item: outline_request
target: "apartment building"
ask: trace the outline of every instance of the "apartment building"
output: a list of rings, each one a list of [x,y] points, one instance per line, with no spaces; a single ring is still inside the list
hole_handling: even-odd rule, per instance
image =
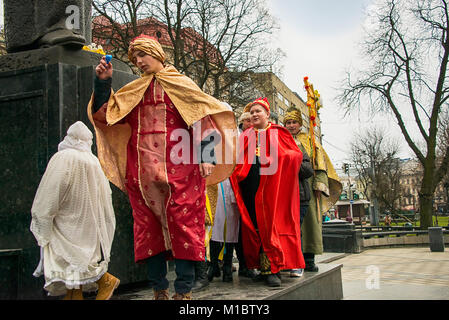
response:
[[[303,125],[308,134],[310,126],[309,115],[309,110],[303,98],[297,93],[291,90],[278,76],[271,72],[267,72],[265,73],[255,73],[251,75],[252,80],[254,87],[264,95],[268,100],[270,104],[272,113],[271,116],[271,120],[275,123],[283,125],[284,123],[284,117],[289,107],[295,107],[301,111],[303,120]],[[316,138],[321,142],[321,122],[318,114],[317,125],[314,129]],[[307,96],[305,89],[302,95]]]

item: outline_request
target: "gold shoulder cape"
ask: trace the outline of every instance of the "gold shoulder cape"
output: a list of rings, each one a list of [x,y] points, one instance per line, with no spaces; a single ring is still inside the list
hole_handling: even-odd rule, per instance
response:
[[[315,170],[319,170],[327,172],[329,187],[329,197],[322,197],[323,201],[321,209],[323,213],[326,212],[337,202],[342,191],[342,185],[340,179],[335,170],[327,154],[322,146],[319,141],[315,141],[316,147],[316,151]],[[304,133],[299,133],[296,137],[306,150],[309,155],[311,155],[311,148],[310,137]]]
[[[106,117],[107,125],[94,120],[96,116],[92,114],[93,94],[87,109],[89,119],[95,128],[98,157],[107,178],[115,185],[126,193],[125,183],[124,185],[126,170],[127,144],[131,135],[131,129],[128,123],[118,123],[123,119],[138,105],[154,76],[155,77],[176,107],[186,124],[190,127],[196,122],[209,115],[212,119],[222,138],[220,143],[215,147],[215,151],[218,163],[213,172],[206,180],[206,185],[217,184],[229,177],[234,169],[236,158],[235,151],[237,132],[234,113],[215,98],[205,93],[189,78],[181,74],[172,66],[168,66],[158,73],[144,76],[131,82],[123,87],[116,93],[112,92],[108,103]]]

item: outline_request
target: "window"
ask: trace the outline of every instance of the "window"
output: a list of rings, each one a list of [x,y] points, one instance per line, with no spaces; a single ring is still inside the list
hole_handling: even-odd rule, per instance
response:
[[[277,92],[277,95],[278,99],[282,101],[283,103],[284,100],[282,94],[279,92]]]
[[[283,108],[279,108],[279,114],[282,116],[284,116],[285,113]]]

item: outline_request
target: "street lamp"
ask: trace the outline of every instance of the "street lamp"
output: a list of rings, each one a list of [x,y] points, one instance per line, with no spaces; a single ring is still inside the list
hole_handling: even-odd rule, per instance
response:
[[[446,213],[449,214],[449,182],[447,182],[444,184],[444,188],[446,189]]]

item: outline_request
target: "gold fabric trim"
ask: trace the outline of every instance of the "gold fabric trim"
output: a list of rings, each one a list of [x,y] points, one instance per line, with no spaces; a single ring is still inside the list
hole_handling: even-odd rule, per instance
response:
[[[217,184],[228,178],[233,172],[236,161],[237,128],[234,113],[219,101],[203,92],[191,79],[181,74],[173,66],[168,66],[155,75],[151,74],[135,80],[121,88],[117,93],[113,91],[108,102],[106,115],[107,125],[95,121],[92,112],[93,94],[87,108],[88,116],[95,129],[99,160],[106,175],[111,182],[126,193],[125,181],[127,152],[126,151],[127,144],[131,135],[131,129],[129,125],[120,123],[139,103],[154,76],[171,100],[188,127],[210,114],[222,138],[221,143],[215,147],[218,162],[212,173],[206,180],[206,185]],[[233,158],[227,159],[226,154],[231,154]],[[226,164],[225,159],[231,162]]]
[[[334,167],[329,157],[322,146],[319,141],[316,140],[316,149],[315,170],[325,171],[328,177],[329,187],[328,185],[328,190],[323,190],[319,189],[319,190],[330,196],[326,197],[322,197],[321,213],[327,212],[338,200],[341,194],[342,190],[342,185]],[[295,138],[296,141],[302,144],[310,157],[311,151],[310,138],[307,134],[303,133],[299,133]],[[319,186],[316,187],[320,188]]]
[[[260,258],[260,271],[262,275],[267,275],[272,274],[271,269],[271,264],[269,259],[265,252],[261,252],[259,256]]]
[[[209,226],[213,226],[214,224],[216,209],[218,198],[218,185],[211,185],[206,187],[206,192],[209,199],[211,209],[212,221],[210,219],[209,215],[206,210],[206,216],[205,225]]]
[[[329,189],[324,183],[320,182],[315,182],[314,187],[313,185],[313,190],[320,191],[325,194],[326,197],[329,197]]]

